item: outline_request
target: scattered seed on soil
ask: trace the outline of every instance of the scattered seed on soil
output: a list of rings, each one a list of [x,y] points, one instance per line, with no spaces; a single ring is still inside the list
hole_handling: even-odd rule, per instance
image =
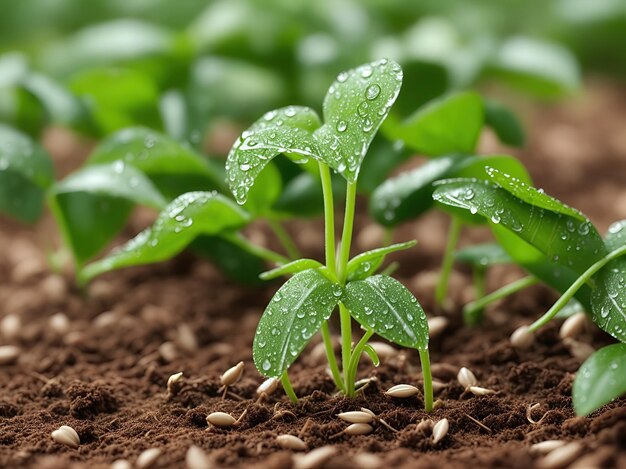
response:
[[[162,450],[159,448],[149,448],[151,449],[144,450],[138,457],[136,461],[135,466],[139,469],[147,469],[153,466],[162,453]]]
[[[287,449],[299,451],[304,451],[308,448],[306,444],[303,440],[296,436],[287,434],[283,434],[276,437],[276,441],[282,448]]]
[[[374,420],[374,416],[368,412],[360,411],[350,411],[348,412],[344,412],[336,415],[341,419],[347,422],[354,423],[370,423]]]
[[[132,464],[127,460],[122,459],[114,461],[111,465],[109,469],[132,469]]]
[[[210,469],[211,465],[210,459],[200,447],[193,445],[189,447],[186,453],[185,460],[188,469]]]
[[[179,372],[174,374],[173,374],[168,378],[167,385],[167,390],[169,395],[173,395],[174,388],[175,384],[179,382],[182,378],[183,376],[183,372]]]
[[[306,454],[294,454],[293,459],[293,469],[317,469],[322,467],[324,463],[328,460],[337,452],[337,448],[334,446],[326,445],[313,450]]]
[[[426,433],[428,433],[432,431],[434,424],[433,420],[427,419],[422,419],[416,426],[417,431],[422,431]]]
[[[447,384],[441,381],[434,379],[432,381],[433,392],[437,392],[447,387]]]
[[[467,389],[478,384],[478,380],[472,371],[465,367],[462,367],[459,371],[457,375],[457,379],[460,384],[466,389]]]
[[[177,331],[177,341],[180,346],[186,351],[190,353],[197,351],[198,347],[198,343],[195,334],[192,329],[188,324],[183,323],[178,326]]]
[[[446,317],[442,316],[437,316],[428,319],[429,337],[432,338],[439,336],[445,329],[449,325],[449,321]]]
[[[562,440],[547,440],[533,444],[530,448],[530,452],[533,454],[539,454],[544,455],[549,453],[554,450],[563,446],[567,443]]]
[[[206,417],[206,422],[217,427],[223,427],[223,428],[232,426],[237,420],[231,415],[224,412],[214,412],[210,414]]]
[[[382,463],[381,458],[376,455],[372,453],[359,453],[353,456],[353,460],[356,466],[361,469],[378,469],[383,466]]]
[[[274,393],[278,387],[279,381],[275,378],[268,378],[257,388],[256,393],[259,397],[265,394],[268,396]]]
[[[67,333],[70,327],[70,322],[67,316],[63,313],[56,313],[50,317],[49,322],[49,326],[52,331],[59,335],[63,335]]]
[[[471,393],[477,396],[484,396],[497,393],[493,390],[477,386],[470,386],[470,387],[466,389]]]
[[[538,462],[538,467],[542,469],[557,469],[565,467],[569,464],[574,461],[582,449],[581,445],[575,441],[567,444],[551,451]]]
[[[433,444],[437,444],[439,442],[447,435],[449,428],[449,421],[445,418],[438,421],[433,427],[432,433],[433,439]]]
[[[63,425],[56,430],[52,432],[51,436],[55,442],[69,446],[73,448],[77,448],[80,444],[80,440],[79,436],[75,430],[71,426]]]
[[[241,377],[243,373],[245,366],[244,362],[242,361],[236,365],[227,370],[220,378],[222,385],[226,386],[230,386],[236,383]]]
[[[376,416],[376,414],[368,408],[362,407],[361,406],[360,411],[368,414],[375,418]]]
[[[512,333],[510,337],[510,341],[512,346],[519,349],[526,349],[530,347],[534,343],[535,339],[534,332],[530,331],[527,325],[521,326]]]
[[[585,313],[576,313],[566,319],[560,327],[559,334],[562,339],[578,337],[584,330],[587,322],[587,318]]]
[[[414,386],[406,384],[400,384],[392,387],[387,390],[385,394],[391,397],[398,398],[406,398],[411,397],[418,394],[419,390]]]
[[[8,365],[12,364],[16,362],[21,352],[17,346],[9,345],[0,346],[0,365]]]
[[[353,423],[347,427],[344,431],[348,435],[365,435],[370,433],[373,431],[373,427],[366,423]]]
[[[170,363],[178,358],[178,352],[174,343],[168,341],[163,343],[158,347],[158,351],[160,355],[166,362]]]
[[[7,340],[12,340],[16,339],[19,335],[22,328],[21,320],[19,316],[15,314],[7,314],[0,322],[0,334]]]

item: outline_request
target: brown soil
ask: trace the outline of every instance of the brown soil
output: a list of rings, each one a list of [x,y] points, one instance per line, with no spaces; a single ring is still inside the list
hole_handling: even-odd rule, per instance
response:
[[[419,363],[416,353],[401,351],[374,368],[363,361],[358,377],[377,377],[355,400],[336,395],[323,363],[307,352],[289,371],[300,402],[293,406],[279,390],[264,403],[256,403],[255,389],[263,381],[251,362],[251,344],[257,321],[277,284],[260,289],[244,289],[223,279],[212,266],[187,254],[167,263],[110,274],[94,282],[85,294],[72,286],[70,277],[51,273],[41,257],[52,231],[49,219],[30,229],[2,218],[0,222],[0,321],[12,313],[21,319],[21,327],[14,334],[4,322],[2,343],[18,345],[23,351],[16,364],[0,366],[0,467],[107,467],[118,458],[134,462],[143,449],[159,448],[163,451],[152,467],[185,467],[185,454],[192,443],[203,449],[215,467],[292,467],[292,451],[279,448],[274,437],[284,433],[300,435],[310,449],[331,444],[338,450],[322,467],[467,467],[534,468],[541,458],[528,452],[531,444],[548,439],[579,441],[588,460],[583,467],[626,467],[626,400],[618,400],[587,418],[574,416],[570,396],[572,379],[580,363],[561,342],[554,324],[542,330],[534,347],[522,352],[511,349],[507,338],[516,327],[540,315],[555,298],[553,293],[538,286],[490,309],[484,325],[472,329],[461,326],[460,306],[471,297],[469,274],[461,269],[453,275],[448,330],[431,341],[435,376],[447,386],[436,395],[442,402],[430,416],[423,413],[421,397],[402,400],[386,398],[382,391],[398,383],[421,384]],[[529,147],[521,156],[540,186],[587,212],[603,230],[613,220],[626,217],[626,95],[597,83],[590,94],[572,104],[533,111]],[[439,214],[432,214],[399,230],[397,240],[418,237],[420,245],[404,258],[398,277],[415,292],[427,311],[433,311],[432,286],[447,219]],[[334,414],[366,406],[398,430],[397,434],[379,425],[371,435],[351,436],[340,434],[345,425]],[[474,397],[463,390],[454,377],[459,366],[470,366],[483,386],[498,391],[494,396]],[[438,445],[416,425],[424,418],[449,419],[450,431]],[[308,254],[320,257],[319,237],[306,222],[291,226]],[[246,365],[243,377],[222,400],[218,376],[242,359]],[[208,428],[205,418],[212,411],[226,411],[237,417],[246,412],[239,425],[227,430]],[[77,450],[55,443],[49,434],[61,425],[70,425],[80,434],[81,444]],[[364,249],[376,241],[377,232],[360,217],[357,246]],[[500,268],[489,274],[492,289],[521,275],[513,268]],[[66,148],[53,133],[48,140],[65,172],[69,168]],[[182,370],[185,376],[170,399],[165,395],[168,376]],[[598,348],[609,340],[597,330],[581,339]],[[484,230],[466,234],[464,243],[485,237]],[[128,230],[128,235],[147,222],[139,216]],[[530,415],[536,424],[527,420],[527,408],[538,403]],[[260,239],[268,237],[261,229],[254,235]],[[488,138],[484,148],[494,148]]]

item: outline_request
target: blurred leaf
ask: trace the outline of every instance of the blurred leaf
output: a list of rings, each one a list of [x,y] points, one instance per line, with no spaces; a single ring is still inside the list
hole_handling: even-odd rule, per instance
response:
[[[512,259],[502,247],[502,246],[496,243],[482,243],[484,244],[473,245],[462,249],[455,252],[454,256],[456,261],[465,263],[477,268],[485,268],[493,265],[511,263]]]
[[[626,342],[626,261],[623,257],[611,261],[592,277],[591,306],[591,316],[595,324],[600,328],[621,342]]]
[[[384,138],[379,134],[373,141],[368,152],[368,156],[363,161],[358,181],[358,188],[361,193],[370,194],[379,186],[383,183],[390,173],[402,163],[408,159],[409,153],[402,141],[391,142]]]
[[[262,273],[259,277],[263,280],[271,280],[286,275],[291,275],[306,270],[322,267],[321,263],[312,259],[298,259],[283,265]]]
[[[53,183],[54,175],[52,161],[44,149],[25,135],[7,126],[0,124],[0,211],[25,222],[33,222],[41,216],[46,189]]]
[[[394,244],[389,246],[379,248],[364,252],[356,256],[347,263],[347,277],[349,281],[360,280],[367,278],[375,272],[382,264],[385,258],[388,254],[402,250],[408,249],[416,245],[417,241],[413,240],[407,242]]]
[[[606,235],[604,240],[606,246],[609,251],[613,251],[622,247],[626,244],[626,220],[621,220],[613,223],[609,226],[608,231]]]
[[[266,217],[273,214],[272,207],[281,194],[282,186],[282,182],[280,174],[277,168],[272,163],[268,163],[256,179],[255,185],[251,189],[248,195],[246,203],[243,205],[246,210],[257,217]]]
[[[304,172],[294,178],[285,186],[280,195],[273,208],[274,214],[282,214],[286,217],[310,217],[318,215],[323,212],[323,195],[321,186],[318,177],[312,175]],[[345,181],[340,177],[336,175],[332,175],[333,194],[336,200],[342,200],[345,196]]]
[[[488,99],[483,99],[484,106],[485,120],[486,125],[492,128],[501,142],[507,145],[518,147],[524,146],[525,136],[524,131],[520,122],[514,113],[508,108],[502,104],[496,101]]]

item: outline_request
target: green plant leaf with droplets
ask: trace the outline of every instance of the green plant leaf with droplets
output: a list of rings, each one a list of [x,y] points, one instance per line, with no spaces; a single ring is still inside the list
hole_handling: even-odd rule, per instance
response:
[[[622,342],[626,342],[626,259],[622,257],[610,262],[599,271],[592,277],[593,285],[591,292],[591,316],[594,323],[603,330]]]
[[[54,175],[52,161],[44,149],[25,135],[7,126],[0,124],[0,211],[25,222],[33,222],[39,218],[42,212],[46,189],[53,183]]]
[[[97,254],[119,233],[126,223],[132,207],[136,204],[158,209],[164,207],[167,202],[143,173],[121,161],[110,164],[87,166],[69,176],[52,187],[49,199],[52,210],[66,243],[73,253],[79,265]]]
[[[425,313],[415,298],[407,288],[398,281],[390,277],[382,275],[376,275],[363,280],[354,281],[347,284],[341,301],[348,309],[353,317],[366,328],[371,329],[382,337],[399,345],[424,350],[428,348],[428,325]]]
[[[104,258],[86,266],[80,274],[81,280],[86,281],[105,272],[125,267],[148,264],[169,259],[180,252],[200,235],[215,235],[227,230],[235,230],[244,226],[249,220],[248,214],[230,200],[215,192],[189,192],[181,195],[163,209],[152,226],[143,231],[119,248],[114,250]]]
[[[416,245],[417,241],[413,240],[407,242],[394,244],[386,247],[379,248],[362,253],[356,256],[348,262],[346,271],[348,280],[351,281],[364,279],[373,274],[382,264],[386,256],[391,253],[408,249]]]
[[[324,125],[314,133],[318,145],[324,153],[324,160],[349,182],[356,182],[362,162],[378,129],[388,114],[399,93],[402,82],[402,69],[396,62],[383,59],[340,73],[330,87],[324,100]]]
[[[334,283],[317,270],[310,269],[298,273],[287,281],[276,293],[263,314],[258,325],[253,344],[253,357],[255,365],[261,374],[268,377],[279,377],[294,362],[311,338],[331,315],[344,291],[339,284]]]
[[[497,243],[482,243],[464,248],[455,252],[454,256],[456,261],[465,263],[477,268],[486,268],[494,265],[514,262],[501,245]]]
[[[582,364],[576,375],[572,389],[573,404],[577,415],[586,416],[617,398],[626,394],[626,344],[614,344],[605,347],[595,352]]]
[[[626,245],[626,220],[621,220],[613,223],[609,226],[608,231],[605,237],[604,241],[606,246],[609,251],[613,251],[622,247]]]
[[[321,263],[312,259],[298,259],[268,271],[262,273],[259,277],[263,280],[271,280],[286,275],[292,275],[302,271],[322,267]]]

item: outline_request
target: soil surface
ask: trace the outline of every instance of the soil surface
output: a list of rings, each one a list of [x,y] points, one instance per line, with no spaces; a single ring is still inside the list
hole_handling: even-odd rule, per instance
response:
[[[0,467],[73,468],[104,468],[121,459],[134,465],[142,451],[155,447],[162,451],[150,468],[185,467],[185,455],[192,444],[202,449],[212,467],[302,467],[307,462],[276,443],[277,434],[299,435],[310,450],[330,444],[334,449],[316,467],[367,467],[448,468],[463,467],[530,468],[546,463],[529,449],[533,443],[556,438],[581,443],[577,467],[626,467],[626,399],[618,400],[585,419],[573,414],[570,395],[573,377],[583,358],[560,341],[556,323],[539,332],[536,343],[525,351],[514,350],[507,339],[513,330],[541,315],[556,297],[544,287],[534,287],[488,309],[485,323],[475,328],[463,327],[459,310],[472,296],[470,273],[460,268],[454,272],[447,311],[435,311],[432,298],[435,275],[443,247],[447,218],[440,214],[430,214],[396,232],[396,241],[417,237],[419,245],[403,256],[398,278],[415,293],[429,315],[442,314],[450,320],[446,331],[431,339],[433,373],[443,386],[435,395],[441,401],[431,416],[423,413],[421,395],[406,399],[390,399],[382,393],[393,385],[403,383],[422,386],[418,354],[403,350],[384,357],[378,369],[363,361],[358,378],[374,378],[354,400],[337,395],[314,343],[289,372],[300,402],[291,405],[280,389],[263,402],[257,402],[256,388],[262,381],[251,360],[251,346],[257,321],[278,284],[245,289],[224,279],[212,265],[187,253],[168,263],[121,271],[95,280],[85,293],[73,286],[70,274],[51,273],[43,253],[50,248],[56,231],[49,217],[31,228],[0,217],[0,344],[16,344],[22,352],[14,364],[0,365]],[[588,94],[564,105],[533,108],[528,114],[530,142],[520,155],[540,187],[586,212],[601,229],[626,215],[626,94],[613,86],[591,82]],[[79,144],[59,130],[48,132],[46,142],[63,174],[76,165],[89,145]],[[335,414],[367,406],[398,432],[377,424],[370,435],[353,436],[342,433],[346,426]],[[320,223],[298,222],[289,227],[308,256],[322,257]],[[497,393],[479,398],[465,391],[455,378],[460,366],[469,366],[482,386]],[[362,204],[355,244],[358,249],[372,248],[381,233],[365,220]],[[219,375],[240,361],[246,363],[243,376],[223,399]],[[417,427],[423,418],[449,419],[449,432],[435,445],[430,432]],[[65,424],[77,430],[82,444],[76,449],[54,442],[50,432]],[[489,273],[489,288],[495,288],[523,275],[512,267],[498,267]],[[241,418],[233,428],[223,429],[207,426],[206,415],[219,410]],[[611,341],[592,327],[578,340],[597,348]],[[124,235],[129,236],[147,224],[153,214],[139,212]],[[169,376],[182,370],[185,374],[168,395],[165,388]],[[464,244],[487,238],[485,230],[465,232]],[[275,243],[261,225],[252,234],[257,240]],[[482,144],[486,152],[499,149],[488,135]]]

